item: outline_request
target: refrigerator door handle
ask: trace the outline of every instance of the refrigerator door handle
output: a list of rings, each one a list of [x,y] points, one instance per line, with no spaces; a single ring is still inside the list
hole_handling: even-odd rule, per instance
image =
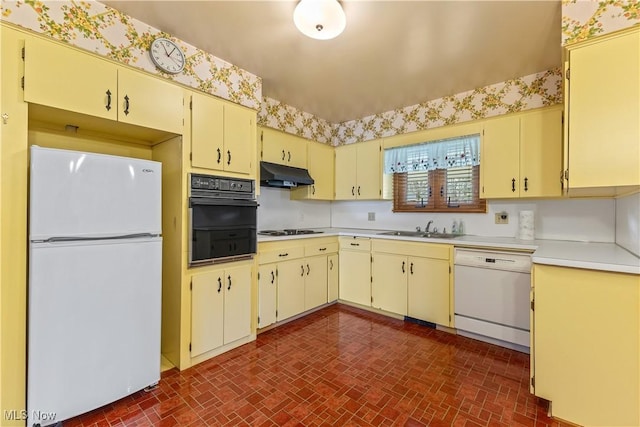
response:
[[[37,243],[51,243],[64,242],[85,241],[108,240],[134,239],[137,238],[152,238],[160,236],[158,234],[146,233],[133,233],[135,234],[121,235],[117,236],[99,237],[52,237],[45,240],[37,240],[32,242]]]

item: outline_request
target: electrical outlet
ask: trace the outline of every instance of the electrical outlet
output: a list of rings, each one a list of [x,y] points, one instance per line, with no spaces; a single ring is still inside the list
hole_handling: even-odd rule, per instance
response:
[[[375,212],[368,212],[368,221],[375,221]]]
[[[508,224],[508,213],[506,212],[502,212],[500,213],[496,213],[495,216],[495,224]]]

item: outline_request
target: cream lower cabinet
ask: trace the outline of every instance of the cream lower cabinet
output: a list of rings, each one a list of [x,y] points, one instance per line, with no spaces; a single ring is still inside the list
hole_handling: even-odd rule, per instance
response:
[[[343,301],[359,304],[365,306],[371,306],[371,256],[370,252],[371,244],[371,239],[358,237],[339,237],[339,262],[341,267],[339,270],[339,299]]]
[[[191,357],[195,357],[242,338],[249,336],[251,332],[251,291],[252,265],[222,268],[192,275],[191,314]]]
[[[339,256],[336,252],[336,254],[332,254],[327,257],[328,293],[328,302],[333,302],[338,300],[339,296]]]
[[[448,245],[413,242],[405,242],[375,238],[372,242],[372,306],[393,313],[447,326],[451,325],[450,297],[452,286],[451,268],[452,247]]]
[[[263,328],[270,325],[290,318],[328,303],[329,279],[337,275],[337,261],[328,258],[337,256],[338,246],[335,236],[328,238],[295,239],[260,243],[258,250],[259,267],[258,286],[259,290],[258,301],[258,328]]]
[[[551,401],[552,416],[582,425],[640,426],[640,275],[627,274],[561,267],[535,264],[533,270],[533,308],[531,365],[535,395]]]

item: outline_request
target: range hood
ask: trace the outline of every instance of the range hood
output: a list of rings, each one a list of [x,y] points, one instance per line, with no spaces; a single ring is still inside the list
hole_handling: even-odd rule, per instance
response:
[[[279,164],[261,161],[260,164],[260,185],[265,186],[287,188],[295,187],[299,185],[309,185],[314,184],[314,180],[309,174],[308,170]]]

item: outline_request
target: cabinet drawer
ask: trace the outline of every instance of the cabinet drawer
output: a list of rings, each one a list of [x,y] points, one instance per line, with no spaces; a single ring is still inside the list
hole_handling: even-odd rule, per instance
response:
[[[370,251],[371,245],[371,239],[362,237],[339,237],[339,248],[342,250],[346,249],[351,250]]]
[[[274,248],[268,249],[263,251],[262,248],[259,249],[258,254],[258,260],[259,264],[264,264],[282,261],[304,257],[304,246],[294,246]]]
[[[437,244],[413,242],[406,242],[378,239],[372,241],[372,251],[402,255],[429,258],[448,260],[450,259],[451,245],[443,244]]]
[[[310,256],[334,253],[338,252],[338,243],[334,242],[330,243],[325,242],[323,243],[317,243],[309,244],[305,245],[305,256]]]

